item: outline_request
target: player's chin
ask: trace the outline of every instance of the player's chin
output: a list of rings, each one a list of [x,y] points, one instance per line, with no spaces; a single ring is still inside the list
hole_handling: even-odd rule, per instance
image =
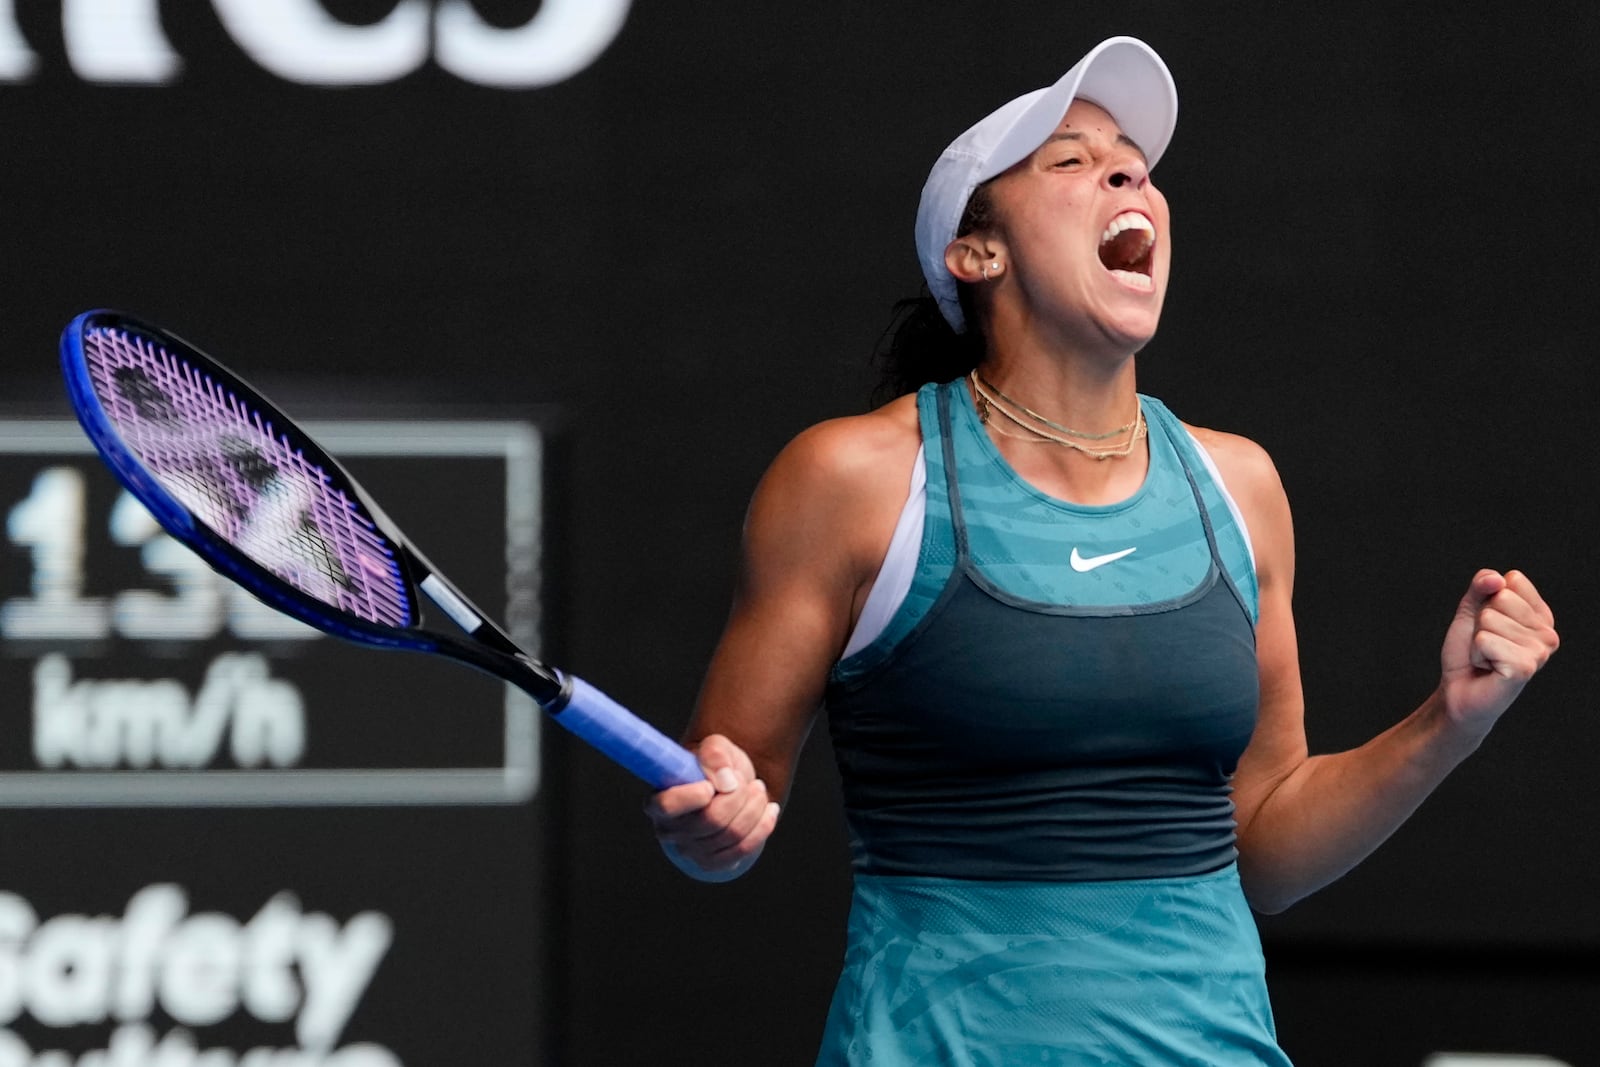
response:
[[[1121,308],[1100,318],[1100,328],[1104,335],[1112,341],[1115,347],[1130,352],[1138,352],[1156,335],[1160,320],[1160,308],[1158,303],[1152,306],[1128,309]]]

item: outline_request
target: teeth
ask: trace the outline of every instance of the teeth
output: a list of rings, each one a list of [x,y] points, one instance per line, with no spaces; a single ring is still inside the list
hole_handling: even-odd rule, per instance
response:
[[[1154,239],[1154,228],[1150,220],[1140,213],[1132,211],[1125,211],[1114,218],[1109,224],[1102,235],[1101,243],[1105,244],[1125,230],[1135,229],[1143,231],[1152,243]]]
[[[1112,275],[1125,284],[1144,291],[1153,291],[1153,280],[1150,276],[1127,270],[1118,269],[1110,271]]]

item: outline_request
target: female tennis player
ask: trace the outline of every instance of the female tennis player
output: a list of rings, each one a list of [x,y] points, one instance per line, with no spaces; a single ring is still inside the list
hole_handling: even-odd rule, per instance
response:
[[[1281,1064],[1251,908],[1274,913],[1337,878],[1375,849],[1478,744],[1559,644],[1550,609],[1525,574],[1484,569],[1472,576],[1443,639],[1440,684],[1421,706],[1359,749],[1309,756],[1290,596],[1295,569],[1290,510],[1271,459],[1249,439],[1187,425],[1135,386],[1135,355],[1157,331],[1172,248],[1168,206],[1149,175],[1172,134],[1177,99],[1166,65],[1142,42],[1116,37],[1097,46],[1054,85],[1008,103],[958,137],[933,166],[919,208],[915,238],[931,294],[900,330],[891,370],[908,392],[874,411],[813,426],[782,451],[758,487],[748,517],[741,583],[687,736],[710,780],[657,793],[648,809],[664,849],[691,876],[721,881],[749,869],[774,831],[799,750],[821,705],[836,749],[853,852],[854,891],[844,966],[825,1029],[819,1064]]]

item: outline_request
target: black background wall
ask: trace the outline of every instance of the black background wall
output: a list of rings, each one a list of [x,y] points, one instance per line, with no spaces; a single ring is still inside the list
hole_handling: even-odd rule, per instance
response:
[[[300,85],[254,61],[216,5],[150,1],[96,9],[153,12],[181,67],[165,84],[106,84],[73,62],[60,2],[17,3],[14,24],[37,66],[0,82],[4,399],[17,413],[64,416],[51,362],[61,325],[84,307],[117,306],[173,326],[272,391],[345,416],[401,410],[533,419],[547,435],[541,648],[674,733],[683,723],[727,606],[743,505],[767,461],[806,424],[866,408],[870,350],[893,301],[920,286],[909,232],[922,179],[942,145],[992,106],[1053,79],[1102,36],[1129,32],[1160,50],[1180,86],[1179,131],[1155,175],[1173,205],[1174,278],[1161,333],[1140,358],[1141,384],[1189,420],[1250,435],[1273,453],[1297,514],[1299,629],[1314,749],[1355,745],[1412,708],[1435,684],[1439,637],[1476,567],[1525,568],[1555,605],[1565,648],[1487,744],[1377,856],[1335,886],[1263,925],[1284,1044],[1300,1064],[1418,1064],[1429,1051],[1502,1049],[1600,1063],[1596,743],[1595,395],[1596,106],[1600,20],[1588,4],[1038,3],[633,4],[614,39],[572,76],[526,89],[476,84],[424,58],[415,71],[359,86]],[[202,909],[248,919],[279,889],[340,920],[377,908],[395,922],[395,944],[344,1031],[409,1063],[809,1063],[840,955],[849,876],[826,739],[813,736],[778,839],[752,875],[728,887],[690,884],[656,857],[631,778],[549,730],[537,796],[502,805],[145,808],[19,807],[0,813],[1,884],[46,915],[120,914],[140,886],[181,881]],[[582,10],[582,4],[476,0],[486,23],[504,30]],[[355,736],[412,708],[366,706],[353,680],[349,711],[317,726]],[[396,16],[396,0],[324,0],[327,18],[370,29]],[[107,1032],[24,1025],[33,1048],[89,1047]],[[29,693],[0,693],[8,746],[27,750]],[[198,1041],[240,1048],[277,1036],[199,1028]],[[447,522],[427,549],[448,572],[454,563]],[[27,554],[11,546],[6,580],[26,582]],[[397,519],[429,511],[401,488]],[[387,663],[351,650],[362,672]]]

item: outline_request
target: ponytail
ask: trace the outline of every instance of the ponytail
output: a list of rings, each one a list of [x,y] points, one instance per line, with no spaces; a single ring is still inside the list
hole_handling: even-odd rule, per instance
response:
[[[982,361],[987,347],[975,316],[970,286],[958,282],[958,295],[968,329],[958,334],[942,314],[935,299],[924,290],[924,295],[896,302],[890,320],[874,348],[874,361],[879,367],[879,381],[871,396],[874,407],[914,391],[927,382],[947,382],[967,374]],[[994,209],[986,181],[973,190],[957,230],[957,237],[990,226],[994,220]]]
[[[889,323],[875,347],[874,360],[879,368],[879,381],[872,395],[873,407],[916,390],[927,382],[947,382],[967,374],[981,361],[985,349],[981,332],[971,330],[958,335],[944,317],[933,296],[924,295],[895,302]]]

